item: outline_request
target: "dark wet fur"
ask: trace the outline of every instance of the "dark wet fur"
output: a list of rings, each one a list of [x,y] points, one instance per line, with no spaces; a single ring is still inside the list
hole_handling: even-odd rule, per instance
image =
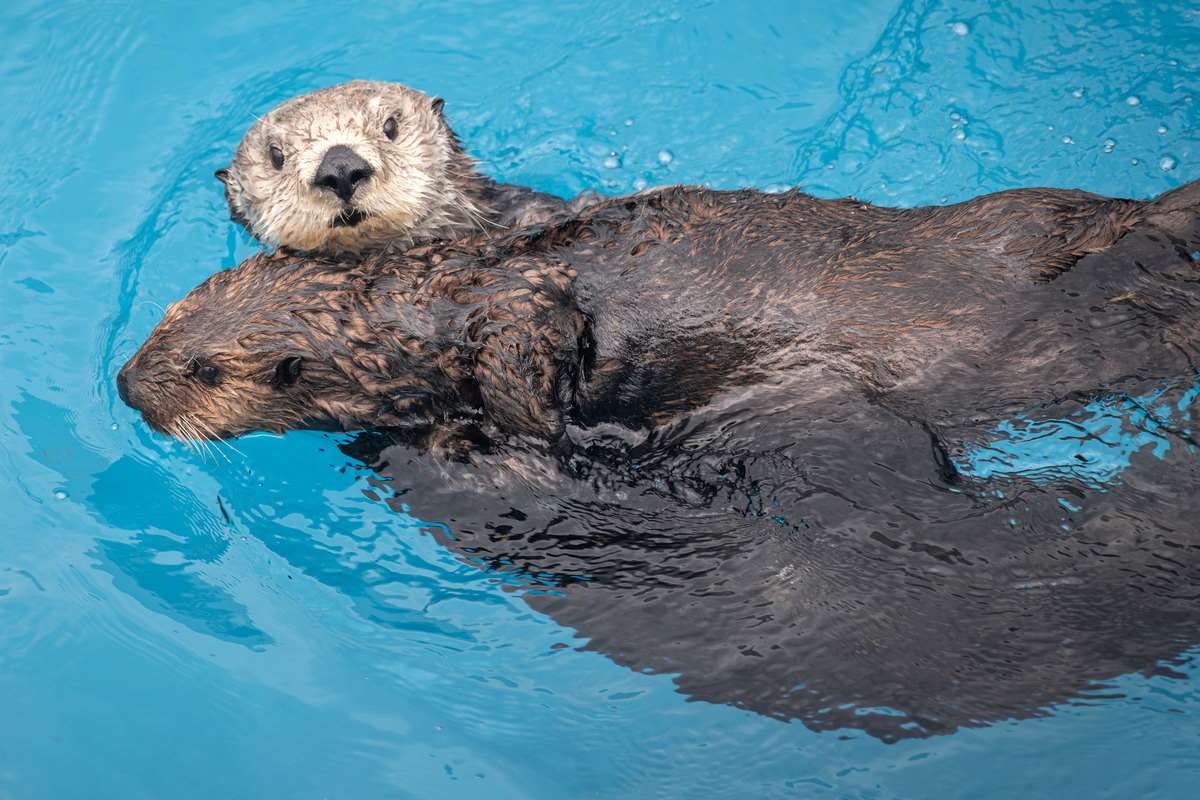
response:
[[[1090,702],[1105,693],[1096,683],[1132,671],[1168,674],[1200,636],[1200,535],[1196,533],[1198,469],[1186,428],[1165,428],[1170,446],[1162,460],[1141,451],[1128,471],[1101,492],[1070,476],[978,482],[956,472],[953,459],[1014,414],[1058,420],[1104,393],[1146,394],[1166,387],[1164,400],[1178,400],[1195,381],[1200,335],[1200,272],[1190,254],[1200,245],[1200,188],[1192,184],[1151,204],[1056,190],[1008,192],[949,207],[896,210],[803,196],[676,189],[606,203],[506,238],[385,255],[356,267],[304,264],[331,285],[362,281],[360,301],[323,305],[319,288],[303,299],[349,342],[419,375],[445,375],[433,364],[453,349],[458,381],[424,378],[421,413],[407,430],[362,434],[345,449],[386,476],[415,516],[451,526],[443,543],[482,568],[505,573],[532,606],[579,632],[587,645],[634,669],[669,674],[687,695],[825,729],[853,727],[890,741],[1041,714],[1058,702]],[[376,316],[354,316],[379,286],[421,286],[440,322],[427,340],[354,334],[381,329]],[[267,291],[267,306],[298,302],[296,289],[273,281],[281,262],[259,259],[228,283],[233,292]],[[489,321],[488,348],[468,324],[481,316]],[[252,318],[230,313],[221,324],[245,327]]]

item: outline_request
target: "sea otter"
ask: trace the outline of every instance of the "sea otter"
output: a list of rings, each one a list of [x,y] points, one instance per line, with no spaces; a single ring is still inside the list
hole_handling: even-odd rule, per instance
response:
[[[480,565],[526,576],[529,602],[587,638],[588,646],[638,670],[668,673],[688,695],[822,728],[858,727],[889,741],[1040,713],[1126,671],[1159,670],[1194,643],[1200,592],[1196,443],[1189,422],[1200,349],[1200,184],[1191,184],[1147,203],[1051,189],[1003,192],[951,206],[903,210],[803,196],[672,188],[603,202],[574,216],[510,234],[341,262],[291,254],[261,255],[211,278],[174,306],[118,377],[121,394],[155,428],[187,439],[310,426],[387,429],[346,447],[391,478],[417,515],[452,525],[446,544]],[[1027,474],[974,467],[1007,427],[1056,422],[1076,432],[1064,459]],[[1134,443],[1152,435],[1154,444],[1124,455],[1128,472],[1093,473],[1089,442],[1115,441],[1124,425]],[[463,463],[423,452],[446,444]],[[1102,426],[1088,420],[1116,408]]]
[[[544,219],[557,212],[584,205],[595,196],[586,193],[569,204],[559,198],[527,188],[493,181],[480,173],[443,116],[444,101],[397,83],[358,80],[316,91],[289,100],[260,118],[246,133],[229,166],[215,172],[223,183],[232,218],[263,242],[300,251],[358,255],[391,242],[411,243],[454,238],[477,232],[496,233]]]
[[[1102,252],[1132,230],[1165,231],[1188,226],[1197,188],[1190,186],[1149,203],[1061,190],[1012,190],[950,206],[892,210],[850,200],[824,201],[794,191],[782,194],[676,187],[605,201],[559,223],[529,227],[501,239],[479,237],[435,247],[385,251],[353,263],[286,253],[259,256],[211,278],[170,309],[147,342],[121,372],[120,382],[152,425],[166,431],[177,418],[220,436],[323,424],[349,429],[404,424],[406,420],[477,416],[506,432],[558,439],[567,420],[645,425],[706,403],[724,391],[762,382],[800,381],[805,393],[821,392],[837,378],[895,402],[921,401],[967,358],[979,362],[1007,344],[1032,301],[1058,292],[1058,277],[1087,254]],[[1047,363],[1043,352],[1032,362],[1003,365],[1005,386],[1025,390],[1024,403],[1062,391],[1061,380],[1033,381],[1019,372]],[[1060,355],[1054,368],[1064,377],[1079,372]],[[1057,355],[1083,347],[1079,342],[1053,341]],[[1105,376],[1085,372],[1077,377],[1100,386]]]

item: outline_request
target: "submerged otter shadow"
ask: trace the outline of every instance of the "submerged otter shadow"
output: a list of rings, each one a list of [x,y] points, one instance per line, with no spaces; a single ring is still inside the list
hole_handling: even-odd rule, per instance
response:
[[[1136,454],[1129,472],[1139,477],[1096,493],[1077,481],[1013,478],[981,484],[958,475],[942,459],[927,430],[863,399],[793,424],[765,421],[750,411],[765,400],[759,398],[633,445],[611,436],[587,434],[567,463],[525,452],[479,457],[473,465],[431,459],[389,432],[362,435],[342,449],[384,474],[412,515],[446,524],[428,528],[441,542],[480,568],[503,574],[528,603],[588,639],[585,646],[637,671],[672,674],[679,690],[694,699],[729,704],[818,729],[859,728],[884,740],[938,734],[1004,719],[1043,715],[1053,704],[1095,697],[1096,683],[1130,671],[1164,672],[1195,639],[1200,591],[1200,541],[1187,524],[1198,509],[1187,493],[1200,477],[1196,461],[1182,448]]]
[[[1061,290],[1028,295],[1028,310],[1000,352],[938,366],[945,379],[913,392],[874,397],[825,375],[821,393],[800,391],[795,383],[762,386],[636,436],[616,426],[572,430],[572,453],[550,457],[515,444],[459,462],[421,452],[400,432],[363,433],[342,449],[392,481],[396,506],[438,524],[429,531],[465,560],[502,575],[529,605],[579,633],[588,648],[640,672],[669,674],[688,698],[732,705],[820,730],[855,728],[890,742],[1051,713],[1056,704],[1103,699],[1106,680],[1129,672],[1175,675],[1184,651],[1200,639],[1200,533],[1196,529],[1200,468],[1188,424],[1195,393],[1195,266],[1187,242],[1135,232],[1107,253],[1088,257],[1058,281]],[[1129,295],[1120,314],[1064,314],[1092,296],[1109,298]],[[1043,358],[1048,341],[1058,345],[1057,358]]]

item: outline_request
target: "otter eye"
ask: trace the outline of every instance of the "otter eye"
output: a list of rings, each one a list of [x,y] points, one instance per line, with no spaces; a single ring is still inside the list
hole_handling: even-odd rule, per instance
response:
[[[269,147],[269,156],[272,163],[275,168],[278,169],[282,168],[284,161],[284,154],[281,148],[276,144],[271,144]]]
[[[390,140],[395,140],[397,133],[397,123],[395,117],[390,117],[384,122],[383,131],[386,137]]]
[[[220,377],[220,370],[217,366],[210,364],[198,364],[194,369],[194,376],[201,382],[209,386],[215,386],[219,383]]]
[[[288,357],[281,360],[276,366],[272,383],[277,388],[293,385],[299,377],[301,371],[302,361],[301,357]]]

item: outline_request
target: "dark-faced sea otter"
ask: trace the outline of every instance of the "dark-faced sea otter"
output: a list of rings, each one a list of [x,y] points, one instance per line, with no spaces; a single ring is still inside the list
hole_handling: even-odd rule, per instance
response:
[[[1101,253],[1137,226],[1155,231],[1190,225],[1193,186],[1149,203],[1057,190],[1018,190],[989,195],[954,206],[891,210],[853,201],[823,201],[795,192],[776,195],[673,187],[600,203],[561,223],[531,227],[499,240],[479,238],[343,263],[287,253],[254,257],[238,268],[215,275],[170,309],[151,337],[121,373],[121,382],[151,423],[166,431],[175,420],[187,420],[218,435],[322,425],[353,429],[472,414],[504,431],[558,439],[567,420],[643,425],[704,404],[725,391],[767,381],[801,381],[807,394],[844,382],[886,398],[920,398],[938,390],[943,372],[969,357],[980,361],[1006,346],[1033,299],[1058,293],[1057,278],[1089,253]],[[1034,366],[1013,360],[994,381],[1032,397],[1061,391],[1060,381],[1032,381],[1013,372],[1054,361],[1041,352]],[[1079,348],[1079,342],[1054,341],[1055,355]],[[1055,364],[1063,376],[1077,372],[1069,363]],[[1081,378],[1102,385],[1104,376],[1085,373]]]
[[[216,172],[223,183],[232,218],[263,242],[296,250],[332,254],[360,254],[393,242],[408,244],[454,238],[474,233],[496,233],[546,218],[569,207],[562,199],[523,187],[499,183],[481,174],[444,117],[443,101],[397,83],[358,80],[319,90],[289,100],[258,119],[243,138],[229,166]],[[591,194],[573,200],[575,208],[591,201]]]
[[[675,188],[604,202],[564,220],[495,238],[377,254],[352,264],[284,254],[259,256],[211,278],[174,306],[118,378],[122,394],[155,428],[188,439],[312,426],[385,429],[346,446],[388,477],[420,517],[449,523],[455,535],[443,540],[475,564],[526,576],[529,602],[586,637],[589,646],[639,670],[671,674],[683,692],[819,728],[857,727],[888,740],[1039,714],[1129,670],[1163,671],[1197,640],[1200,588],[1196,447],[1189,422],[1200,347],[1200,185],[1190,185],[1148,203],[1050,189],[1006,192],[947,207],[900,210],[812,197]],[[973,468],[1004,426],[1056,422],[1078,431],[1078,447],[1035,473]],[[1128,467],[1094,476],[1088,442],[1118,439],[1122,431],[1156,436],[1156,446],[1127,453]],[[468,464],[422,454],[449,439]],[[1087,415],[1112,406],[1114,420],[1095,433]]]

